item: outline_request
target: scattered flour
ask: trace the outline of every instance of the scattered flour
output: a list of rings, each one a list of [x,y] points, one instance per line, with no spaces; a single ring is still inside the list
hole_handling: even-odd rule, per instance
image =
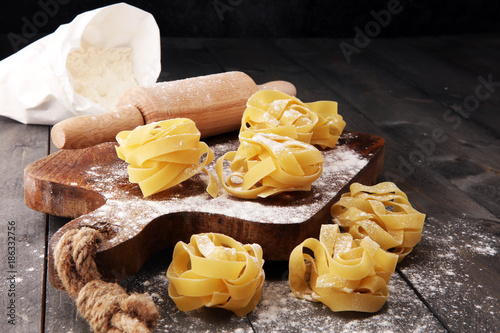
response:
[[[128,292],[148,293],[152,296],[160,312],[160,318],[158,326],[155,332],[184,332],[187,328],[191,332],[242,332],[246,333],[261,332],[346,332],[446,332],[438,321],[398,275],[394,274],[389,285],[390,298],[378,314],[353,313],[334,313],[321,303],[307,301],[295,297],[290,290],[286,274],[276,279],[278,272],[274,272],[273,276],[267,278],[263,288],[262,297],[256,308],[245,317],[241,318],[225,310],[204,307],[190,312],[180,312],[168,295],[169,280],[165,277],[170,258],[166,258],[159,264],[155,264],[156,273],[151,274],[149,269],[142,271],[133,279],[128,280]],[[163,254],[172,254],[166,250]]]
[[[500,304],[500,299],[487,295],[499,294],[495,287],[497,282],[488,280],[488,275],[475,273],[498,270],[494,262],[498,262],[497,255],[500,244],[500,239],[482,230],[475,221],[445,216],[438,219],[428,216],[423,231],[422,240],[411,255],[413,259],[411,264],[402,266],[400,270],[417,290],[441,316],[448,318],[447,323],[452,331],[487,331],[487,327],[497,327]],[[462,323],[465,318],[469,319],[467,323]],[[421,247],[426,251],[419,251]]]

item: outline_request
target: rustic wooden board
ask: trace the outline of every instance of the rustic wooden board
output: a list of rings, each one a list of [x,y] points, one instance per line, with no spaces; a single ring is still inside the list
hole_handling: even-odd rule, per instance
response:
[[[108,143],[81,150],[62,150],[33,163],[25,169],[25,198],[27,206],[35,210],[63,217],[78,217],[60,229],[52,238],[50,244],[49,275],[54,286],[58,284],[52,261],[52,250],[62,234],[69,229],[89,226],[106,231],[109,237],[99,248],[97,259],[105,277],[113,277],[117,271],[126,274],[135,273],[152,254],[163,248],[170,247],[180,240],[188,241],[192,234],[203,232],[218,232],[226,234],[244,243],[259,243],[263,248],[267,260],[287,260],[292,249],[307,237],[317,237],[321,224],[330,222],[329,209],[354,180],[366,184],[373,184],[382,170],[384,149],[384,140],[376,136],[355,132],[345,132],[334,149],[323,150],[325,161],[323,175],[314,183],[311,192],[287,193],[269,198],[256,200],[243,200],[230,196],[221,189],[219,198],[213,199],[205,192],[207,177],[199,175],[173,188],[148,198],[143,198],[138,186],[129,182],[125,163],[117,158],[113,143]],[[216,137],[208,142],[217,157],[237,148],[238,142],[235,134]]]

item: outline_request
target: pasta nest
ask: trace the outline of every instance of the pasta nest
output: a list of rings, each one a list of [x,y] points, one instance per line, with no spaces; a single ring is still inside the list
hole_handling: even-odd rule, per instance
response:
[[[131,131],[121,131],[116,138],[119,145],[115,148],[119,157],[128,163],[129,182],[138,183],[144,197],[163,191],[176,185],[197,174],[201,171],[209,175],[211,179],[206,190],[215,198],[218,193],[218,184],[216,178],[206,170],[206,165],[215,159],[213,152],[204,142],[200,142],[200,133],[191,119],[177,118],[140,126]]]
[[[290,255],[289,266],[289,282],[291,290],[297,297],[313,301],[321,302],[328,306],[332,311],[348,311],[375,312],[379,310],[387,300],[389,294],[387,286],[391,275],[394,271],[397,263],[397,255],[382,250],[379,245],[368,237],[361,240],[354,239],[350,234],[340,232],[338,225],[337,224],[322,225],[319,239],[309,238],[295,248]],[[306,247],[310,251],[305,251]]]
[[[349,192],[342,195],[339,201],[331,207],[331,213],[334,222],[350,233],[356,239],[361,239],[369,237],[379,244],[381,248],[397,254],[400,261],[411,252],[413,248],[421,239],[425,218],[425,214],[419,212],[412,207],[405,193],[400,190],[394,183],[386,182],[371,186],[367,186],[357,183],[352,184]]]
[[[311,184],[322,175],[324,159],[320,151],[311,145],[288,137],[270,133],[240,132],[240,145],[237,151],[228,152],[217,160],[215,170],[224,187],[230,194],[242,198],[251,199],[259,197],[267,197],[271,195],[287,191],[307,191],[311,189]],[[224,160],[230,161],[230,174],[225,180],[224,175]]]
[[[265,279],[263,253],[259,244],[248,244],[244,245],[230,237],[222,234],[212,233],[192,235],[189,244],[178,242],[175,247],[172,261],[167,271],[167,276],[170,281],[169,288],[169,295],[181,311],[190,311],[204,306],[209,307],[219,307],[232,311],[239,316],[244,316],[255,308],[260,300],[263,284]]]
[[[330,148],[334,147],[346,124],[341,115],[338,114],[338,107],[337,102],[331,101],[319,101],[311,103],[303,103],[297,98],[275,90],[261,90],[252,95],[247,102],[247,106],[243,114],[240,132],[249,131],[260,133],[273,133],[278,135],[291,137],[303,142],[318,145],[322,148]]]

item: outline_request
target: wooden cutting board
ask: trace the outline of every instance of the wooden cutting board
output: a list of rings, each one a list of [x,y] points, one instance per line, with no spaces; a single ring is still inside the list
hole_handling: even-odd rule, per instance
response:
[[[170,189],[144,199],[138,186],[128,181],[127,164],[117,157],[113,143],[106,143],[80,150],[60,150],[25,167],[25,205],[35,210],[53,215],[74,218],[54,234],[49,243],[49,278],[54,286],[61,287],[54,267],[53,250],[59,239],[67,230],[86,226],[99,229],[107,235],[107,239],[99,245],[96,260],[104,278],[135,274],[153,253],[165,248],[172,247],[180,240],[188,242],[191,235],[204,232],[224,233],[243,243],[258,243],[263,247],[265,260],[287,260],[294,247],[308,237],[318,237],[321,224],[331,223],[330,208],[348,188],[353,181],[369,185],[374,184],[382,170],[384,151],[384,140],[379,137],[362,133],[345,131],[334,149],[322,150],[325,160],[323,175],[313,184],[311,191],[285,193],[264,199],[245,200],[232,197],[221,187],[218,198],[214,199],[205,191],[209,176],[200,174]],[[231,133],[205,140],[213,150],[216,159],[228,151],[236,150],[238,146],[237,133]],[[208,169],[213,172],[213,162]]]

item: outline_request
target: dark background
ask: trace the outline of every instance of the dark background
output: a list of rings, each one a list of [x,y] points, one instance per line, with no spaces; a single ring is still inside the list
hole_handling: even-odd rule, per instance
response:
[[[301,0],[151,0],[147,1],[125,1],[153,14],[159,26],[163,37],[236,37],[240,38],[257,37],[285,38],[307,37],[353,38],[355,34],[354,27],[364,30],[366,23],[375,20],[369,12],[385,9],[391,0]],[[382,29],[378,37],[390,37],[492,33],[500,32],[500,0],[400,0],[403,11],[392,17],[389,25]],[[117,2],[115,1],[81,0],[34,0],[10,1],[2,0],[0,7],[0,59],[44,35],[53,32],[59,25],[69,22],[79,13]],[[21,36],[24,27],[29,22],[33,23],[37,19],[42,19],[49,18],[35,29],[38,33],[15,46],[7,36],[14,34]]]

